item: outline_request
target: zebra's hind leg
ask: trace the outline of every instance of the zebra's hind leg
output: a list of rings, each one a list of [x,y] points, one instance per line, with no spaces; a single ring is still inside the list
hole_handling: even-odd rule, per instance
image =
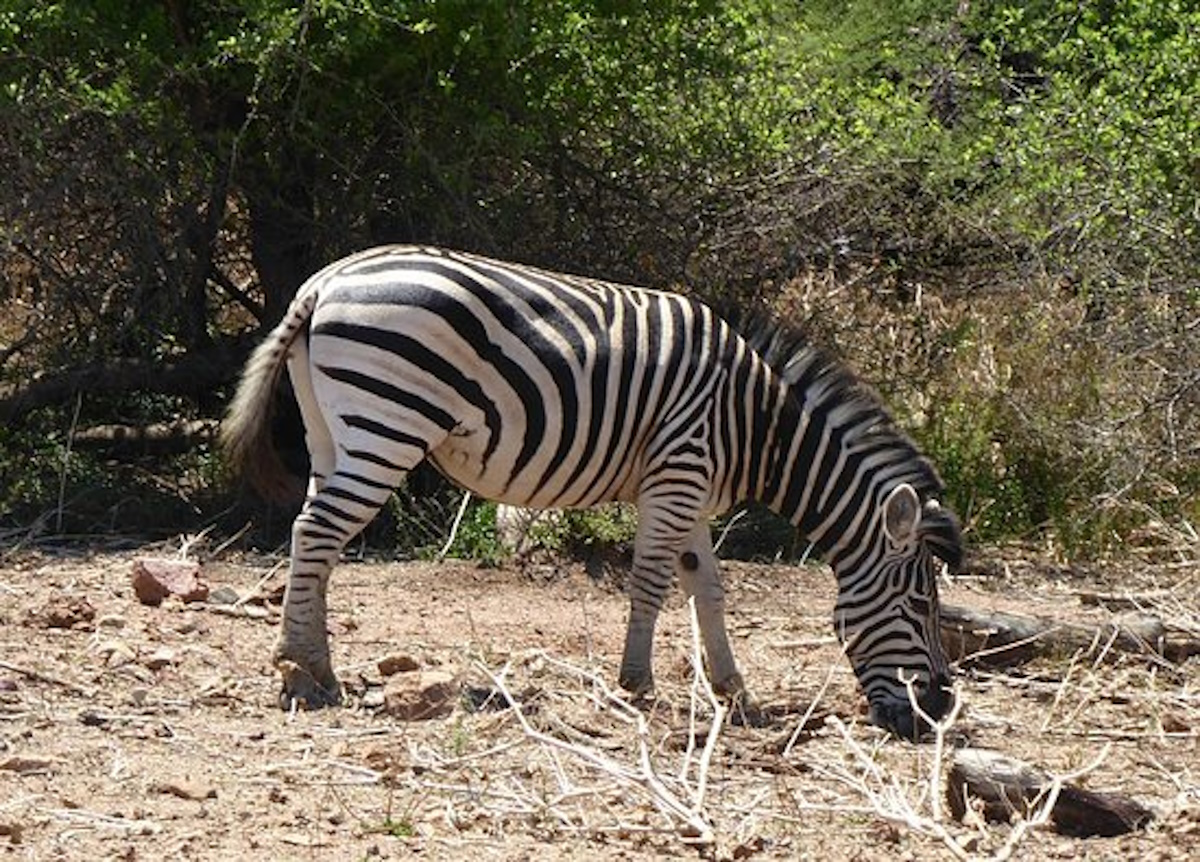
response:
[[[340,703],[342,689],[333,669],[326,626],[327,610],[326,598],[329,575],[343,548],[374,516],[404,475],[404,470],[388,470],[384,477],[377,468],[370,478],[344,468],[312,483],[315,493],[307,499],[293,525],[290,572],[284,599],[282,625],[274,653],[274,663],[282,675],[281,707],[289,709],[295,704],[311,709]]]
[[[703,522],[698,524],[688,536],[677,558],[677,571],[683,591],[694,600],[710,680],[715,693],[733,700],[740,699],[744,692],[743,678],[738,671],[729,642],[724,617],[724,590],[717,561],[713,550],[709,526]]]

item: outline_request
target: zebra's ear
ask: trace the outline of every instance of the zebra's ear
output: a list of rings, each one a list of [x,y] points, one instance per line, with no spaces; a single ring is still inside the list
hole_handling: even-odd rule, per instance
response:
[[[902,483],[890,492],[884,502],[883,523],[884,530],[890,542],[894,545],[903,545],[910,541],[916,534],[921,522],[921,507],[918,495],[914,488],[908,483]]]
[[[961,531],[957,518],[949,510],[942,507],[934,500],[930,500],[925,505],[922,521],[922,531],[930,550],[947,564],[951,572],[955,572],[961,567],[964,555]]]

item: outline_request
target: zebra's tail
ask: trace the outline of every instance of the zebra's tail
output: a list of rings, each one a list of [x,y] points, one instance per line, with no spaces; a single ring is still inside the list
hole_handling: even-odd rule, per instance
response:
[[[284,465],[274,445],[271,432],[276,389],[286,366],[289,349],[308,324],[316,299],[315,293],[310,291],[294,300],[284,317],[252,354],[246,365],[241,379],[221,425],[220,438],[226,464],[232,473],[242,477],[266,499],[282,502],[294,502],[303,492],[303,485]]]

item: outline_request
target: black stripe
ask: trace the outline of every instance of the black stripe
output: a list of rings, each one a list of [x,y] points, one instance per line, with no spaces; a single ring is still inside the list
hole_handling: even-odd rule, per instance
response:
[[[322,488],[320,493],[325,496],[330,496],[373,509],[379,505],[378,501],[373,499],[367,498],[340,487],[331,485],[327,485]]]
[[[328,501],[321,496],[318,496],[308,501],[307,506],[310,511],[313,509],[319,509],[327,513],[332,516],[350,524],[362,524],[363,518],[352,514]]]
[[[339,470],[334,473],[334,477],[339,477],[346,480],[366,487],[390,492],[395,489],[392,484],[378,481],[367,477],[363,475],[345,470]],[[382,466],[397,470],[402,469],[396,465],[371,453],[360,450],[347,450],[346,454],[351,457],[369,460]]]
[[[420,449],[423,457],[427,450],[427,443],[419,437],[406,433],[365,417],[344,414],[339,417],[347,426],[359,429],[394,442]],[[402,469],[381,458],[366,453],[356,454],[362,451],[357,450],[353,453],[347,449],[347,455],[352,454],[365,460],[372,460],[385,466],[390,466],[394,469]]]
[[[457,422],[449,413],[420,396],[405,390],[379,379],[355,370],[319,364],[317,368],[332,379],[365,391],[417,413],[445,431],[449,431],[455,427]]]
[[[586,470],[591,468],[593,477],[602,475],[602,471],[595,465],[596,452],[600,435],[606,424],[612,426],[614,417],[608,416],[608,385],[615,358],[619,355],[623,361],[628,351],[624,345],[613,345],[610,335],[611,318],[599,323],[591,336],[592,344],[593,366],[589,383],[590,399],[590,414],[584,448],[580,454],[574,469],[561,487],[563,491],[569,490]],[[593,489],[585,489],[570,500],[559,501],[564,508],[576,507]],[[614,412],[618,408],[619,401],[613,405]]]
[[[311,500],[297,520],[302,517],[305,523],[304,527],[306,534],[322,538],[345,538],[347,531],[344,526],[336,524],[323,516],[311,511]],[[314,524],[331,532],[332,534],[319,531],[310,531],[307,524]]]
[[[750,376],[753,369],[752,356],[748,350],[727,376],[727,385],[731,386],[731,398],[725,401],[731,408],[733,415],[732,439],[724,441],[728,464],[732,467],[728,487],[736,493],[746,473],[748,455],[750,414],[758,408],[751,391]],[[725,352],[728,364],[734,364],[736,342],[731,340],[729,347]]]
[[[313,334],[329,336],[369,345],[394,355],[448,386],[466,401],[481,410],[490,435],[483,456],[484,465],[498,446],[501,426],[501,417],[494,401],[489,398],[477,381],[467,377],[441,355],[415,339],[399,333],[370,326],[337,321],[320,323],[313,328]]]
[[[370,450],[346,449],[345,454],[349,457],[376,465],[391,470],[405,472],[409,469],[387,459]],[[367,421],[351,416],[342,416],[343,422],[352,427],[361,427],[361,423]],[[355,474],[345,473],[348,477],[354,477],[365,484],[385,487],[384,483],[378,483]],[[424,450],[424,443],[416,438],[404,441],[407,445],[418,446]]]

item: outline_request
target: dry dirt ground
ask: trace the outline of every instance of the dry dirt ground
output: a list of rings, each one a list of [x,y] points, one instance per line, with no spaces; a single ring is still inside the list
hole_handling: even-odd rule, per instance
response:
[[[691,616],[677,597],[663,617],[656,646],[657,699],[634,710],[613,695],[626,609],[619,589],[572,564],[482,568],[469,563],[343,563],[333,577],[330,624],[337,667],[350,695],[345,707],[291,715],[276,708],[277,680],[269,659],[279,608],[258,598],[281,581],[279,559],[225,554],[204,562],[202,578],[224,602],[140,604],[129,585],[134,553],[10,553],[0,557],[0,859],[242,860],[499,859],[912,859],[969,858],[1200,860],[1200,656],[1180,664],[1085,652],[1002,671],[961,673],[963,708],[941,747],[891,740],[863,722],[861,697],[829,631],[834,582],[825,568],[731,564],[727,568],[734,647],[762,711],[751,722],[714,724],[711,704],[694,683]],[[1094,765],[1078,784],[1136,797],[1157,815],[1149,829],[1117,838],[1073,838],[1012,823],[961,823],[945,812],[939,778],[953,746],[968,744],[998,749],[1060,775]],[[1198,564],[1146,565],[1098,585],[1057,570],[1018,564],[999,555],[992,577],[960,579],[943,596],[959,604],[1095,620],[1109,612],[1080,605],[1077,591],[1086,586],[1153,596],[1162,614],[1195,626],[1200,580]],[[449,715],[402,721],[382,707],[385,680],[377,663],[390,655],[453,674],[455,695]]]

